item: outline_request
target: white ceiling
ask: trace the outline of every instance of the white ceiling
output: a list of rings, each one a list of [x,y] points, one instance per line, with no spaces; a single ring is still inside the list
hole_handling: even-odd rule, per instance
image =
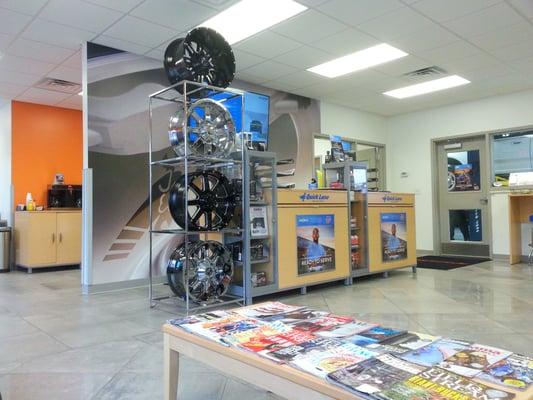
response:
[[[297,0],[309,7],[307,11],[233,46],[237,62],[237,77],[243,80],[383,115],[391,115],[533,88],[533,0]],[[81,61],[79,49],[82,42],[90,41],[161,59],[167,43],[238,0],[0,0],[0,97],[80,109],[82,97],[32,88],[33,84],[47,76],[81,83]],[[324,78],[305,71],[309,67],[342,55],[369,47],[384,41],[409,53],[408,57],[367,70],[334,79]],[[424,96],[401,100],[385,97],[382,93],[414,82],[403,76],[406,72],[434,65],[444,68],[449,74],[458,74],[472,81],[470,85]]]

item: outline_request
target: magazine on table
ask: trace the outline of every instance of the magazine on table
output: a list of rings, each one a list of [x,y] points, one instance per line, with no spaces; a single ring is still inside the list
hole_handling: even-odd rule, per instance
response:
[[[234,310],[235,313],[244,316],[258,319],[262,319],[271,317],[275,315],[287,313],[305,309],[307,307],[301,306],[297,306],[287,305],[280,302],[274,301],[262,303]]]
[[[213,320],[181,325],[183,328],[191,332],[226,345],[229,345],[225,338],[238,333],[242,333],[249,330],[256,329],[264,324],[264,323],[255,319],[244,317],[235,314]]]
[[[427,334],[412,332],[408,332],[403,335],[397,337],[386,341],[386,343],[392,345],[397,346],[411,350],[415,350],[428,345],[440,339],[440,337]]]
[[[407,332],[404,330],[400,330],[379,326],[370,329],[364,332],[360,333],[361,336],[369,337],[376,340],[380,343],[385,343],[400,336],[405,334]]]
[[[228,316],[233,315],[225,311],[219,310],[208,312],[189,316],[185,316],[177,318],[167,320],[168,323],[177,326],[182,327],[187,324],[187,325],[202,322],[213,320]]]
[[[434,399],[445,400],[469,399],[480,400],[509,400],[514,399],[515,395],[502,390],[487,386],[467,378],[439,368],[433,367],[418,374],[410,377],[377,394],[379,398],[390,400]]]
[[[363,347],[367,347],[374,344],[377,344],[378,342],[376,339],[359,335],[360,334],[355,335],[343,338],[342,339],[347,342]]]
[[[290,325],[295,329],[310,332],[314,332],[326,330],[341,325],[352,322],[354,318],[340,316],[329,314],[329,315],[297,322]]]
[[[376,353],[361,347],[353,345],[349,343],[344,344],[326,351],[312,351],[304,355],[297,357],[289,363],[293,366],[318,377],[325,378],[330,373],[345,367],[365,360],[375,356]]]
[[[476,377],[481,380],[505,386],[522,391],[527,390],[533,383],[533,359],[519,354],[513,354],[505,359],[501,360],[485,370]]]
[[[469,347],[456,353],[439,364],[440,367],[452,372],[469,377],[474,377],[489,367],[501,360],[506,358],[512,354],[512,352],[492,347],[479,344],[474,344]]]
[[[467,348],[472,344],[469,342],[461,341],[450,339],[440,339],[440,340],[418,349],[406,352],[400,356],[402,359],[421,365],[429,367],[434,366],[453,356],[458,352]]]
[[[332,339],[312,337],[311,339],[291,346],[269,352],[267,357],[282,362],[291,362],[296,358],[307,354],[313,351],[321,352],[331,350],[343,345],[343,343],[337,340]]]
[[[301,309],[295,311],[279,314],[277,314],[262,318],[263,321],[269,322],[278,320],[290,325],[298,322],[307,320],[312,319],[319,318],[330,315],[329,312],[310,309]]]
[[[327,330],[320,330],[315,332],[315,335],[323,337],[332,338],[344,338],[355,335],[368,330],[377,326],[377,324],[362,321],[354,320],[351,322],[337,326]]]
[[[266,323],[262,322],[260,325],[255,327],[256,328],[246,330],[229,335],[224,338],[225,342],[245,349],[252,350],[257,347],[257,348],[264,347],[267,342],[267,337],[289,332],[291,328],[279,321],[274,321],[276,322]],[[261,349],[256,350],[260,351]]]
[[[329,374],[327,378],[329,381],[357,394],[357,393],[374,394],[384,390],[422,371],[423,367],[408,362],[388,354],[383,354],[375,357],[344,368]]]
[[[290,330],[276,334],[270,335],[270,331],[259,330],[255,336],[252,336],[237,344],[241,348],[254,352],[278,362],[281,361],[269,355],[270,352],[278,350],[313,339],[312,334],[291,329]]]
[[[393,345],[380,343],[375,343],[365,346],[365,347],[380,354],[387,354],[400,355],[405,353],[409,351],[408,349]]]

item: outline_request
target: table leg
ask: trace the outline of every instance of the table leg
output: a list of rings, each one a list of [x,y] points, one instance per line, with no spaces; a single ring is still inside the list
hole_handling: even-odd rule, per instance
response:
[[[164,336],[164,374],[165,396],[165,400],[176,400],[178,391],[179,365],[179,353],[176,351],[170,348],[170,336],[165,333]]]

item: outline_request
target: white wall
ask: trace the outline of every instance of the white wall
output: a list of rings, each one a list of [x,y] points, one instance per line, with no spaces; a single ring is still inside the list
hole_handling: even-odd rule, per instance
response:
[[[393,191],[416,193],[417,249],[422,250],[433,250],[433,222],[432,204],[431,139],[524,126],[533,124],[533,90],[504,95],[391,117],[386,121],[388,175],[387,180],[389,189]],[[501,227],[506,225],[505,216],[508,212],[506,201],[497,195],[491,195],[493,220],[492,226],[494,247],[492,251],[496,254],[508,254],[507,235]],[[400,178],[400,172],[408,172],[408,178]]]
[[[354,138],[359,140],[382,144],[386,144],[386,118],[379,115],[344,107],[324,102],[320,102],[321,118],[321,133],[329,135],[338,135],[344,137]]]
[[[11,102],[0,106],[0,213],[1,219],[7,219],[10,226],[12,210],[11,199],[12,199],[11,192]]]

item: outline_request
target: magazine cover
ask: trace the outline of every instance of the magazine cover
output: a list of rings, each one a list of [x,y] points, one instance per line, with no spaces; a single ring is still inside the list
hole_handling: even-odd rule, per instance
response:
[[[277,350],[269,352],[267,356],[280,362],[290,362],[297,357],[307,354],[313,351],[322,352],[336,348],[344,344],[338,340],[312,337],[310,340],[303,342]]]
[[[295,358],[290,364],[295,367],[319,377],[324,378],[330,373],[342,368],[349,366],[370,358],[374,357],[376,353],[361,347],[345,343],[337,347],[326,351],[313,351]]]
[[[330,313],[326,311],[322,311],[310,309],[303,309],[281,314],[277,314],[270,316],[262,318],[263,321],[270,322],[278,320],[283,322],[289,325],[302,321],[318,318],[324,317],[330,315]]]
[[[377,340],[372,338],[359,335],[355,334],[357,335],[350,336],[342,339],[347,342],[363,347],[368,347],[371,345],[376,344],[379,342]]]
[[[297,306],[287,305],[283,303],[275,301],[271,301],[233,310],[235,314],[258,319],[262,319],[271,317],[275,315],[298,311],[307,308],[303,306]]]
[[[325,316],[306,320],[297,322],[291,324],[292,328],[297,329],[302,331],[313,332],[327,330],[334,327],[352,322],[354,318],[339,316],[330,314]]]
[[[251,235],[252,237],[263,236],[267,236],[268,233],[267,206],[250,206],[250,213]]]
[[[421,365],[430,367],[438,364],[449,358],[458,352],[464,350],[472,344],[467,342],[450,339],[441,339],[424,347],[415,350],[409,351],[400,356],[402,359]]]
[[[359,392],[367,394],[373,394],[384,390],[422,371],[423,367],[408,362],[387,354],[383,354],[375,357],[347,367],[339,370],[328,375],[328,380],[345,388],[356,393]]]
[[[395,261],[407,258],[407,238],[406,213],[400,213],[397,212],[393,213],[380,213],[381,233],[382,261],[384,262]]]
[[[251,350],[258,348],[257,352],[268,345],[267,337],[289,332],[291,328],[279,321],[277,321],[270,323],[263,323],[253,328],[234,333],[223,338],[227,343]]]
[[[489,387],[466,378],[438,368],[431,368],[407,379],[379,393],[379,397],[384,399],[397,400],[403,399],[407,400],[412,399],[429,400],[433,399],[444,400],[470,399],[479,400],[512,400],[516,395],[501,390]]]
[[[474,377],[484,370],[501,360],[511,355],[512,353],[508,351],[492,347],[479,344],[473,344],[470,347],[460,351],[439,364],[440,367],[452,372],[469,377]]]
[[[393,345],[385,344],[376,342],[365,346],[367,348],[380,354],[389,354],[398,355],[403,354],[409,351],[408,349]]]
[[[335,232],[334,214],[313,215],[296,215],[296,222],[297,248],[297,255],[298,275],[327,271],[335,269]]]
[[[219,310],[214,311],[190,316],[186,316],[173,319],[167,320],[168,323],[173,325],[182,327],[182,325],[191,324],[208,321],[224,317],[230,316],[231,314],[225,311]]]
[[[315,332],[315,335],[323,337],[334,338],[343,338],[355,335],[362,332],[366,331],[379,325],[362,321],[361,321],[355,320],[352,322],[340,325],[328,330],[320,330]]]
[[[496,363],[484,371],[476,377],[483,380],[523,391],[527,390],[533,383],[533,359],[527,357],[519,354],[513,354],[507,358]]]
[[[183,324],[182,327],[191,332],[210,339],[216,341],[226,344],[228,343],[225,339],[225,337],[257,328],[263,325],[261,321],[237,315],[229,315],[229,316],[208,321],[199,322],[190,324]]]
[[[276,335],[265,337],[266,345],[262,346],[260,343],[248,342],[243,344],[243,347],[247,349],[255,352],[265,357],[280,363],[282,361],[270,355],[271,352],[283,350],[283,349],[314,339],[313,334],[292,329],[287,332]]]
[[[409,332],[405,334],[393,339],[387,341],[387,345],[388,344],[401,347],[410,350],[415,350],[421,348],[430,344],[440,339],[440,337],[434,336],[428,334]]]
[[[368,330],[359,334],[362,336],[369,337],[375,339],[381,343],[386,343],[390,340],[397,338],[397,337],[405,334],[407,332],[404,330],[397,330],[395,329],[378,326]]]

